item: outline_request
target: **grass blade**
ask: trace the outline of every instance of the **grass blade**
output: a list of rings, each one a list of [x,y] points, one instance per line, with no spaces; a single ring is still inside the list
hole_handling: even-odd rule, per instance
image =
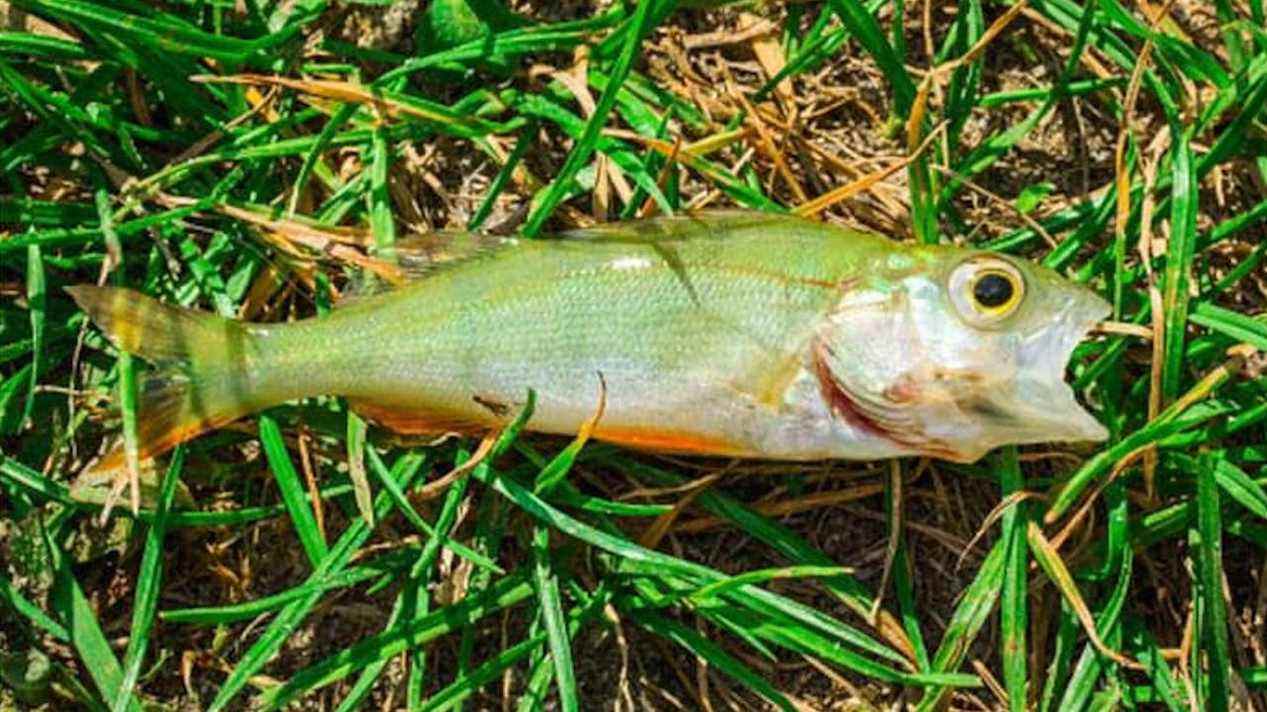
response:
[[[490,614],[518,604],[532,595],[532,585],[522,577],[513,575],[504,578],[482,593],[381,634],[366,639],[315,665],[298,672],[282,685],[271,689],[259,696],[256,705],[262,709],[277,709],[289,703],[302,691],[314,690],[340,680],[353,672],[377,661],[386,661],[395,655],[471,624]]]
[[[222,685],[208,709],[212,712],[225,709],[242,690],[250,678],[277,653],[281,646],[321,598],[319,589],[283,608],[263,633],[239,661]],[[362,518],[351,524],[316,567],[309,581],[319,581],[342,570],[352,554],[372,532]],[[403,489],[415,477],[423,461],[416,456],[404,455],[393,465],[393,475]],[[391,507],[391,498],[381,492],[374,502],[374,512],[376,520],[384,517]]]
[[[629,614],[632,619],[652,632],[679,645],[699,659],[704,661],[760,695],[780,709],[791,710],[796,709],[790,700],[760,675],[726,652],[723,648],[699,633],[681,624],[646,610],[635,610]]]
[[[618,93],[629,73],[642,40],[651,29],[652,7],[657,4],[655,0],[640,0],[630,20],[623,46],[609,74],[608,82],[583,130],[556,176],[547,186],[534,197],[533,208],[521,230],[528,236],[537,236],[546,220],[571,189],[575,176],[593,153],[599,134],[616,102]]]
[[[33,412],[37,386],[42,374],[41,370],[44,351],[44,339],[47,303],[46,292],[46,281],[42,250],[38,245],[32,244],[27,248],[26,292],[31,333],[32,354],[29,384],[21,421],[24,425],[29,422]]]
[[[533,554],[534,558],[533,577],[542,623],[545,628],[561,709],[571,712],[580,709],[572,653],[572,645],[565,621],[558,584],[558,579],[551,566],[549,550],[549,529],[538,525],[533,536]]]
[[[959,667],[997,600],[1003,582],[1007,545],[1001,540],[991,548],[972,583],[965,589],[950,621],[931,664],[934,672],[949,672]],[[920,712],[936,709],[942,702],[950,689],[943,686],[933,686],[925,690],[916,708]]]
[[[260,440],[270,467],[275,477],[295,531],[311,563],[316,567],[327,556],[328,551],[307,496],[307,492],[298,475],[291,460],[279,426],[271,415],[263,414],[258,419]]]
[[[1196,174],[1193,170],[1193,157],[1189,136],[1185,133],[1173,149],[1173,162],[1174,178],[1171,208],[1171,231],[1163,280],[1163,304],[1165,311],[1165,338],[1162,377],[1163,402],[1168,403],[1178,397],[1183,367],[1183,355],[1185,339],[1185,325],[1188,319],[1189,277],[1193,262],[1199,194]]]
[[[1223,594],[1224,589],[1221,510],[1220,497],[1216,481],[1219,456],[1207,452],[1200,457],[1199,470],[1195,473],[1197,488],[1197,527],[1190,536],[1197,561],[1196,583],[1197,617],[1202,644],[1194,649],[1194,656],[1203,664],[1204,674],[1198,677],[1198,687],[1203,699],[1203,708],[1215,712],[1227,711],[1230,693],[1229,674],[1232,666],[1228,640],[1228,615]]]
[[[153,627],[156,620],[157,605],[162,578],[163,549],[168,513],[172,504],[178,480],[183,469],[184,449],[178,447],[172,456],[171,462],[162,482],[161,491],[153,521],[149,525],[133,603],[132,625],[129,630],[129,640],[123,663],[123,678],[112,708],[112,712],[123,712],[129,705],[144,659]]]
[[[51,559],[58,562],[55,567],[51,602],[55,610],[63,620],[70,635],[70,640],[103,700],[114,700],[119,694],[123,680],[123,672],[111,649],[91,604],[73,573],[65,556],[49,554]],[[127,695],[122,707],[129,712],[140,712],[141,708],[134,695]],[[46,545],[51,551],[54,545],[46,530],[44,536]]]
[[[1024,502],[1017,502],[1002,515],[1002,540],[1006,548],[1000,608],[1001,618],[1003,676],[1011,711],[1022,711],[1028,709],[1028,663],[1029,649],[1026,643],[1028,622],[1028,571],[1027,548],[1025,538],[1029,520]],[[1000,462],[1000,474],[1002,493],[1005,498],[1023,490],[1024,480],[1018,464],[1015,446],[1004,449]]]

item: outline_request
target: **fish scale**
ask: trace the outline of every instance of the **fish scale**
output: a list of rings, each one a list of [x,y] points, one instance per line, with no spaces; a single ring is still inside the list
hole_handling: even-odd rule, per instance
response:
[[[595,410],[599,395],[598,373],[603,373],[608,392],[606,425],[635,426],[647,412],[669,411],[716,399],[721,387],[741,391],[745,381],[774,361],[791,357],[832,302],[831,288],[818,284],[792,284],[776,275],[743,268],[743,250],[721,255],[695,248],[679,251],[689,284],[646,245],[586,245],[582,248],[528,245],[473,264],[478,271],[453,270],[431,277],[355,310],[292,327],[278,350],[301,351],[304,344],[336,344],[349,337],[374,344],[349,363],[342,354],[334,359],[345,364],[321,389],[403,409],[426,410],[428,406],[484,424],[490,414],[471,397],[506,403],[519,402],[530,387],[538,392],[537,426],[555,432],[570,432]],[[342,322],[363,322],[370,313],[377,329],[349,328]],[[330,357],[314,351],[302,360],[313,365]],[[386,376],[369,383],[362,375],[374,369]],[[412,317],[409,328],[384,327]],[[349,351],[336,347],[324,353]]]

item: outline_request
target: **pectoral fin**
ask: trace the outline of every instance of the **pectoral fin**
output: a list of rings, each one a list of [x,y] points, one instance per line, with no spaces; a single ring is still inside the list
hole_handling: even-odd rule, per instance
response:
[[[791,354],[771,363],[760,372],[747,379],[745,383],[736,385],[737,390],[750,396],[756,403],[774,409],[780,408],[784,402],[788,390],[804,369],[803,358],[798,354]]]

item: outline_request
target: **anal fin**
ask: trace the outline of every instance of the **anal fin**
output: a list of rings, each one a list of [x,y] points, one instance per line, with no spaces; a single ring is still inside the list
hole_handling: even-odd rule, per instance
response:
[[[496,424],[467,416],[436,410],[412,409],[383,405],[368,401],[356,400],[349,400],[349,406],[360,415],[378,425],[401,435],[426,436],[439,436],[453,433],[469,436],[478,436],[486,434],[496,428]]]

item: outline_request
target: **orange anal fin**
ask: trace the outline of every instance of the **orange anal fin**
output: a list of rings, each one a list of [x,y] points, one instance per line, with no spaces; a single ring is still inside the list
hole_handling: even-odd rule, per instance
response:
[[[437,436],[453,433],[462,435],[477,436],[485,434],[497,426],[492,423],[479,421],[466,416],[446,413],[442,411],[432,411],[386,406],[366,401],[350,400],[349,405],[357,413],[380,426],[402,435]]]
[[[604,427],[600,425],[593,434],[594,438],[630,448],[654,452],[724,457],[739,457],[753,454],[750,449],[718,438],[689,432],[637,427]]]

